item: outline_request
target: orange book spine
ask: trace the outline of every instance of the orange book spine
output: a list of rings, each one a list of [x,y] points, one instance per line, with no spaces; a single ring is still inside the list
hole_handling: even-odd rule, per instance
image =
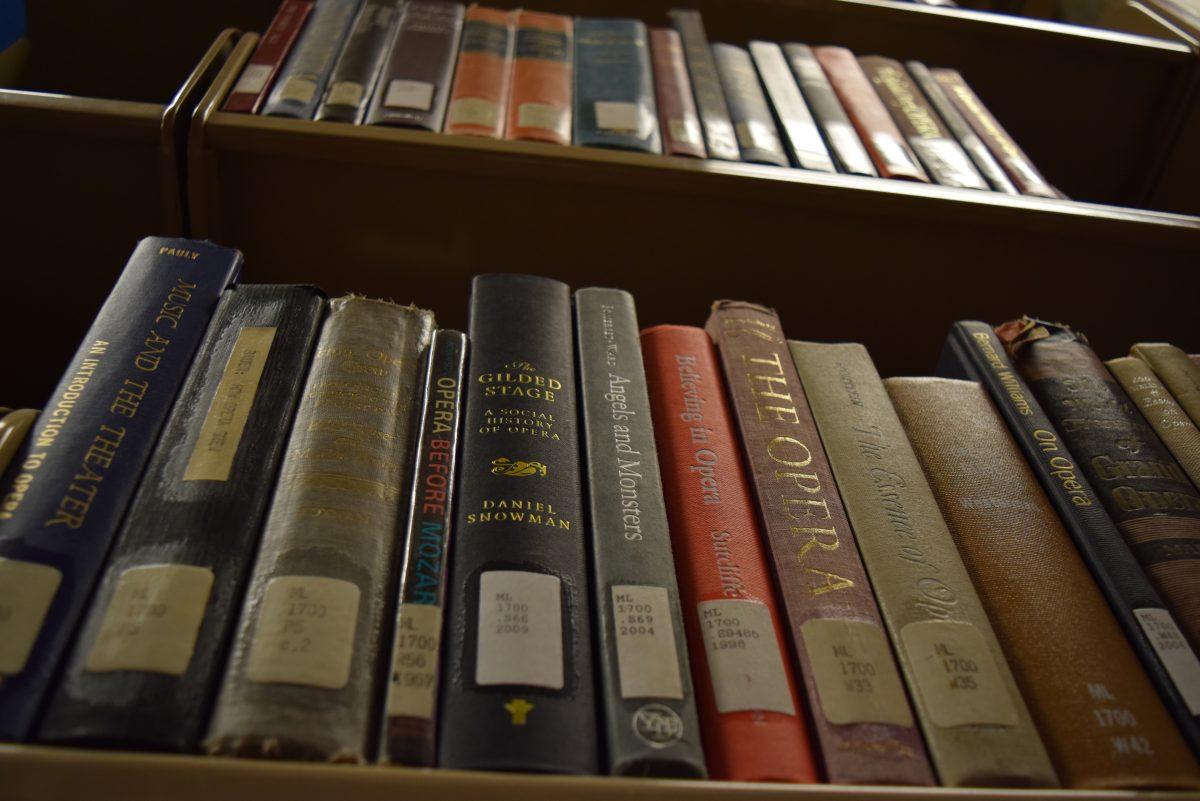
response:
[[[474,135],[496,138],[503,137],[512,65],[516,13],[472,4],[466,13],[458,62],[444,128],[445,133]]]
[[[511,95],[509,104],[506,134],[506,139],[527,139],[566,145],[571,143],[573,67],[573,20],[568,16],[522,11],[517,16]]]
[[[757,516],[713,345],[704,329],[679,326],[659,326],[642,331],[641,338],[653,420],[706,759],[711,777],[739,781],[816,782],[817,771],[805,724],[805,712],[798,695]]]

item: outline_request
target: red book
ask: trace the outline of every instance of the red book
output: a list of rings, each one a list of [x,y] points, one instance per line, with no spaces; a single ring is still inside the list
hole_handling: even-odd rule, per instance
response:
[[[814,54],[827,75],[835,92],[882,177],[911,180],[929,183],[929,178],[862,69],[853,52],[846,48],[833,46],[812,47]]]
[[[266,33],[260,41],[255,51],[223,106],[224,111],[247,113],[258,113],[275,77],[298,37],[314,6],[313,0],[283,0]]]
[[[518,13],[511,91],[506,134],[506,139],[528,139],[567,145],[571,144],[573,88],[573,22],[571,17],[537,12],[522,11]]]
[[[495,139],[503,136],[511,73],[515,15],[512,11],[473,5],[466,12],[459,56],[444,129],[446,133],[479,135]]]
[[[712,778],[739,781],[815,782],[817,774],[784,638],[757,518],[711,339],[701,328],[659,325],[641,333],[650,399],[707,764]]]
[[[650,44],[653,72],[664,154],[681,155],[705,158],[706,154],[701,125],[696,108],[680,37],[675,29],[655,28],[650,30]]]

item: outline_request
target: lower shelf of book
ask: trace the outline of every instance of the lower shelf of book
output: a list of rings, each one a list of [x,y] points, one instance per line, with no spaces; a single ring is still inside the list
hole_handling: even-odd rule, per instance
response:
[[[735,799],[750,801],[907,801],[924,798],[979,801],[1066,799],[1077,801],[1130,800],[1135,799],[1181,801],[1200,799],[1200,792],[1154,792],[874,787],[766,784],[589,777],[544,776],[373,766],[341,766],[168,755],[154,755],[8,745],[0,745],[0,797],[12,801],[87,797],[91,801],[154,799],[178,801],[237,801],[270,797],[299,801],[339,797],[347,801],[452,801],[456,799],[486,799],[490,801],[525,801],[532,797],[589,801],[626,801],[630,799],[659,798],[677,801]]]

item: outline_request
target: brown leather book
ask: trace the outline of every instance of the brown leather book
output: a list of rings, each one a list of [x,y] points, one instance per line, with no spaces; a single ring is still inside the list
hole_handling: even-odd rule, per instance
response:
[[[831,46],[819,46],[812,49],[882,177],[919,181],[929,183],[929,179],[918,160],[864,73],[853,52],[846,48]]]
[[[704,158],[706,154],[700,120],[697,112],[679,33],[671,28],[652,28],[649,33],[653,73],[664,153],[668,155],[680,155]]]
[[[750,303],[725,300],[714,303],[706,328],[718,347],[763,530],[793,647],[792,653],[808,695],[810,718],[823,763],[825,779],[834,784],[934,784],[934,778],[862,559],[815,422],[775,311]]]
[[[1183,410],[1196,425],[1200,427],[1200,366],[1192,362],[1185,352],[1177,347],[1168,343],[1137,343],[1131,349],[1131,354],[1145,362],[1159,378]]]
[[[1194,485],[1200,487],[1200,429],[1189,417],[1160,379],[1146,362],[1134,356],[1128,356],[1106,361],[1106,365],[1191,480]]]
[[[1162,595],[1193,649],[1200,648],[1200,494],[1082,336],[1066,327],[1026,317],[1003,324],[996,331],[1069,449],[1158,591]]]
[[[982,386],[976,382],[934,378],[892,378],[884,382],[933,491],[1064,787],[1084,789],[1194,788],[1200,781],[1200,770],[1174,726],[1057,515]]]

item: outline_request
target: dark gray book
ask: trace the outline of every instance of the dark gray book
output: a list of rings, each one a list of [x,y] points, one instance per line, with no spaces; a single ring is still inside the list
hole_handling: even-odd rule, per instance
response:
[[[38,741],[186,752],[194,751],[208,717],[229,636],[241,602],[290,427],[325,308],[323,294],[313,287],[242,284],[225,291],[147,469],[39,729]]]
[[[459,43],[465,11],[462,4],[432,0],[411,0],[403,7],[400,20],[393,32],[388,54],[377,83],[367,117],[367,124],[409,127],[438,132],[442,129],[459,48]]]
[[[658,154],[662,152],[651,66],[648,34],[645,25],[638,20],[577,18],[575,22],[575,62],[574,141],[576,145],[619,148]]]
[[[741,155],[721,83],[699,12],[692,10],[671,10],[669,16],[682,41],[683,48],[709,157],[731,161],[741,161]]]
[[[714,59],[733,123],[742,161],[788,167],[790,163],[783,148],[771,111],[761,86],[750,55],[745,49],[725,43],[711,45]]]
[[[336,60],[363,0],[318,0],[296,44],[280,72],[261,112],[265,115],[311,119],[322,97]]]
[[[382,679],[385,610],[389,608],[399,528],[405,513],[423,355],[432,333],[433,315],[425,310],[351,296],[331,301],[293,427],[204,747],[212,754],[344,762],[365,762]]]
[[[966,121],[924,64],[918,61],[907,61],[906,66],[909,73],[928,99],[946,126],[954,135],[993,190],[1009,194],[1020,194],[987,147]]]
[[[784,51],[801,90],[825,139],[839,172],[870,176],[878,175],[871,159],[809,45],[794,43],[784,44]]]
[[[587,288],[574,293],[588,500],[599,664],[603,692],[604,736],[609,773],[622,775],[704,777],[705,768],[667,519],[633,297],[617,289]]]
[[[316,120],[335,121],[357,124],[362,122],[381,68],[386,49],[399,16],[398,0],[368,0],[362,7],[339,56],[315,116]]]
[[[754,40],[748,47],[774,111],[783,142],[793,163],[803,169],[832,173],[837,171],[835,165],[814,118],[802,95],[782,50],[778,44]]]

